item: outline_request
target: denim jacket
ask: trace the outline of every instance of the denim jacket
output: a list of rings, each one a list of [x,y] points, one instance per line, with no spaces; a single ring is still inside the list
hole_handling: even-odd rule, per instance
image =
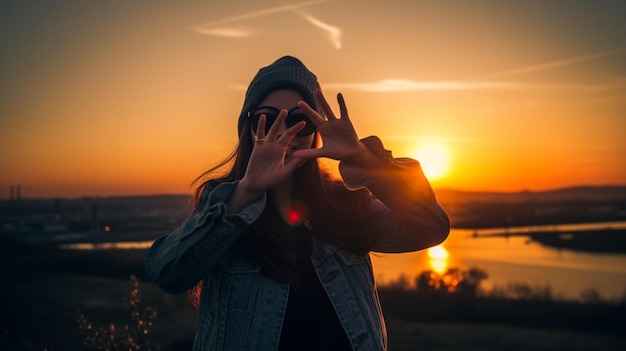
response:
[[[167,293],[182,293],[204,279],[200,300],[198,326],[193,350],[277,350],[290,288],[288,283],[281,283],[261,273],[260,264],[234,249],[234,241],[263,211],[266,201],[265,195],[237,213],[228,215],[226,203],[236,186],[236,182],[220,184],[213,189],[202,194],[199,204],[179,228],[172,233],[158,238],[149,251],[146,264],[149,277]],[[341,163],[339,167],[344,182],[348,188],[366,187],[372,194],[368,215],[363,218],[370,223],[365,228],[376,234],[378,239],[372,251],[383,252],[404,252],[420,250],[443,242],[449,233],[450,223],[446,213],[439,204],[417,161],[409,159],[394,159],[376,136],[361,140],[379,158],[380,164],[367,169],[361,169]],[[312,263],[319,278],[331,301],[354,350],[386,350],[387,344],[386,330],[369,255],[357,255],[324,241],[315,239],[313,243]]]

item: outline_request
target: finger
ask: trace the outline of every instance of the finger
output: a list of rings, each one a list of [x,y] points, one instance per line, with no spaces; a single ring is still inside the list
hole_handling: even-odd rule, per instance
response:
[[[287,109],[282,109],[284,110],[281,110],[274,123],[270,128],[267,134],[266,138],[270,140],[276,140],[277,135],[280,128],[283,125],[288,113]]]
[[[316,148],[300,150],[295,151],[293,155],[295,157],[306,159],[310,159],[322,157],[325,157],[325,151],[323,147],[322,148],[316,149]]]
[[[349,117],[346,104],[343,96],[340,92],[337,96],[338,103],[340,108],[340,118],[343,119],[349,120]]]
[[[315,93],[315,95],[317,99],[321,106],[321,107],[328,119],[337,119],[334,114],[330,106],[324,96],[322,92],[318,89]]]
[[[314,125],[319,128],[326,120],[320,114],[304,101],[303,102],[302,100],[298,102],[298,106],[309,118]]]
[[[301,121],[289,128],[282,134],[278,140],[278,141],[285,142],[286,146],[291,140],[299,132],[306,126],[306,122],[302,121]]]
[[[259,119],[258,123],[257,124],[256,132],[255,133],[253,129],[252,132],[253,137],[258,138],[264,138],[265,136],[265,129],[266,118],[265,114],[262,114]]]

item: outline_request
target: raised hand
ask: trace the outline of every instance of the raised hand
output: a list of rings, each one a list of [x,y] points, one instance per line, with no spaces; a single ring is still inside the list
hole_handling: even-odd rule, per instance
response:
[[[308,159],[319,157],[326,157],[342,161],[359,163],[359,160],[366,159],[370,156],[366,147],[360,142],[356,132],[349,118],[344,98],[341,94],[337,95],[340,111],[340,117],[337,118],[320,90],[315,93],[326,118],[325,118],[303,101],[298,102],[299,107],[303,110],[315,125],[321,136],[324,145],[320,148],[304,150],[299,150],[294,153],[294,156]]]
[[[257,132],[254,136],[254,146],[247,167],[246,172],[239,184],[245,191],[249,192],[262,193],[274,187],[289,178],[297,168],[307,161],[304,159],[287,155],[287,151],[289,144],[296,134],[305,126],[306,122],[301,122],[286,130],[281,134],[278,133],[280,126],[284,124],[288,111],[284,109],[279,114],[276,121],[271,127],[265,136],[265,129],[266,117],[262,114],[257,127]]]

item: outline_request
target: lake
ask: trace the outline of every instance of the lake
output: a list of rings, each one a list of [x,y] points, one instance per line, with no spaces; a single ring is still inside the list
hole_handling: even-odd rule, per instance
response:
[[[480,286],[490,291],[494,286],[504,288],[509,283],[523,283],[535,287],[550,287],[554,296],[575,299],[580,297],[582,292],[592,289],[596,290],[604,298],[618,299],[626,296],[626,255],[616,254],[587,253],[547,247],[531,240],[526,236],[480,236],[487,234],[507,232],[512,234],[541,230],[575,230],[611,228],[618,229],[626,228],[626,222],[603,223],[502,228],[471,230],[453,229],[445,242],[437,248],[410,253],[396,254],[371,253],[376,279],[379,284],[386,284],[398,279],[403,273],[410,281],[422,271],[431,270],[441,273],[450,268],[458,268],[464,270],[471,268],[478,268],[487,272],[488,277]],[[67,249],[146,249],[150,247],[151,241],[143,242],[82,243],[62,245]]]
[[[412,278],[425,270],[433,270],[440,273],[449,268],[468,269],[474,267],[487,271],[488,277],[481,286],[489,290],[495,286],[504,287],[509,283],[524,283],[534,287],[550,287],[554,296],[560,296],[568,298],[579,298],[583,291],[594,289],[604,298],[620,298],[626,296],[626,255],[577,252],[572,250],[549,248],[531,240],[526,236],[480,236],[487,234],[507,232],[512,233],[522,233],[539,230],[579,230],[612,228],[617,229],[626,228],[626,222],[613,222],[609,223],[582,224],[555,226],[543,226],[473,230],[453,229],[448,238],[442,245],[443,249],[431,249],[413,253],[395,254],[371,254],[378,282],[384,284],[397,279],[402,273]]]

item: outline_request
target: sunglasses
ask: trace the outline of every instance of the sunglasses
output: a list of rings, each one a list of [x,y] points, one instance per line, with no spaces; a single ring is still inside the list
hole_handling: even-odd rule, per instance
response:
[[[247,114],[250,119],[253,130],[256,134],[259,120],[262,114],[266,116],[265,129],[265,134],[267,134],[272,126],[275,122],[281,110],[272,106],[261,106],[250,112]],[[305,121],[306,123],[305,127],[297,133],[297,136],[307,136],[313,134],[316,130],[315,126],[305,113],[301,112],[293,112],[299,107],[295,107],[290,109],[285,120],[286,127],[291,128],[301,121]]]

